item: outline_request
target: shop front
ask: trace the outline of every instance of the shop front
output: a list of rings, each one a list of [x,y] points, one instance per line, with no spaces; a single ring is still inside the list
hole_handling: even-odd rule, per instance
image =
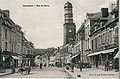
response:
[[[77,68],[79,67],[79,62],[81,62],[80,55],[81,54],[77,54],[72,56],[72,60],[71,63],[74,63]]]
[[[17,54],[12,53],[7,51],[4,51],[0,54],[1,56],[0,60],[1,59],[0,63],[1,61],[0,66],[6,68],[4,69],[11,68],[11,66],[18,67],[18,62],[19,58],[18,58]]]
[[[110,49],[106,50],[93,53],[89,54],[88,56],[90,59],[91,66],[94,68],[99,68],[100,69],[107,70],[105,71],[111,70],[115,68],[115,62],[114,57],[117,53],[118,49],[116,48],[112,48],[114,49]]]

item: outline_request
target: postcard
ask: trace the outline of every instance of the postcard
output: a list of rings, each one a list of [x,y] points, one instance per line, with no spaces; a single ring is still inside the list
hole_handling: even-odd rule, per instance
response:
[[[0,3],[0,78],[37,78],[41,79],[45,78],[52,79],[54,78],[59,79],[120,79],[120,64],[119,57],[120,59],[119,48],[119,31],[120,33],[119,24],[119,0],[1,0]]]

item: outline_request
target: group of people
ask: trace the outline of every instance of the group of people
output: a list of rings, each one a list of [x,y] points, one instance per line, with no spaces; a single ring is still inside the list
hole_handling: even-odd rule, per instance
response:
[[[71,72],[75,72],[74,71],[75,64],[73,63],[71,63]],[[82,63],[79,63],[79,67],[81,73],[82,70]]]
[[[18,68],[18,73],[19,71],[22,75],[25,70],[26,74],[30,74],[31,70],[31,66],[27,63],[22,63],[22,64],[20,68],[19,70]]]

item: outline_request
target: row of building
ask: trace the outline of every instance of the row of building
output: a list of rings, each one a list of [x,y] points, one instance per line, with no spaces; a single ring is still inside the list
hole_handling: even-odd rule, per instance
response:
[[[42,64],[47,67],[51,65],[49,64],[54,64],[55,62],[56,51],[57,49],[53,47],[45,49],[35,49],[35,51],[34,51],[36,56],[35,59],[35,63],[38,67],[40,64],[40,63],[44,63]]]
[[[63,25],[64,31],[64,45],[59,47],[58,52],[60,55],[60,59],[62,62],[64,67],[64,64],[67,64],[73,62],[78,68],[78,63],[83,63],[83,67],[90,67],[103,68],[103,70],[106,66],[111,66],[113,70],[117,65],[119,68],[118,63],[118,58],[117,60],[114,58],[118,57],[118,53],[119,49],[118,48],[119,44],[118,35],[118,19],[119,21],[118,12],[119,12],[118,9],[119,5],[118,0],[117,0],[116,4],[112,4],[112,8],[110,12],[109,9],[110,8],[101,8],[101,10],[100,12],[92,13],[87,13],[86,16],[85,20],[83,22],[80,26],[80,27],[76,33],[76,26],[74,22],[73,24],[73,17],[72,8],[72,4],[69,2],[66,3],[64,7],[65,11],[65,24]]]
[[[25,61],[25,63],[29,63],[29,64],[34,61],[33,57],[34,53],[34,45],[31,41],[27,40],[22,30],[21,31],[22,27],[16,24],[13,21],[10,17],[10,13],[9,10],[1,10],[0,8],[0,68],[4,67],[6,68],[10,68],[12,66],[17,67],[21,66]]]

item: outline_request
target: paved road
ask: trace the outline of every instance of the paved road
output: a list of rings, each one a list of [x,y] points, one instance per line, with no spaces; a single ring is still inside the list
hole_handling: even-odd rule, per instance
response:
[[[41,70],[39,68],[33,69],[29,75],[24,75],[26,74],[22,75],[19,73],[12,74],[10,75],[4,76],[1,78],[62,78],[66,77],[66,78],[71,76],[63,70],[65,69],[54,67],[48,67],[46,68],[46,67]]]

